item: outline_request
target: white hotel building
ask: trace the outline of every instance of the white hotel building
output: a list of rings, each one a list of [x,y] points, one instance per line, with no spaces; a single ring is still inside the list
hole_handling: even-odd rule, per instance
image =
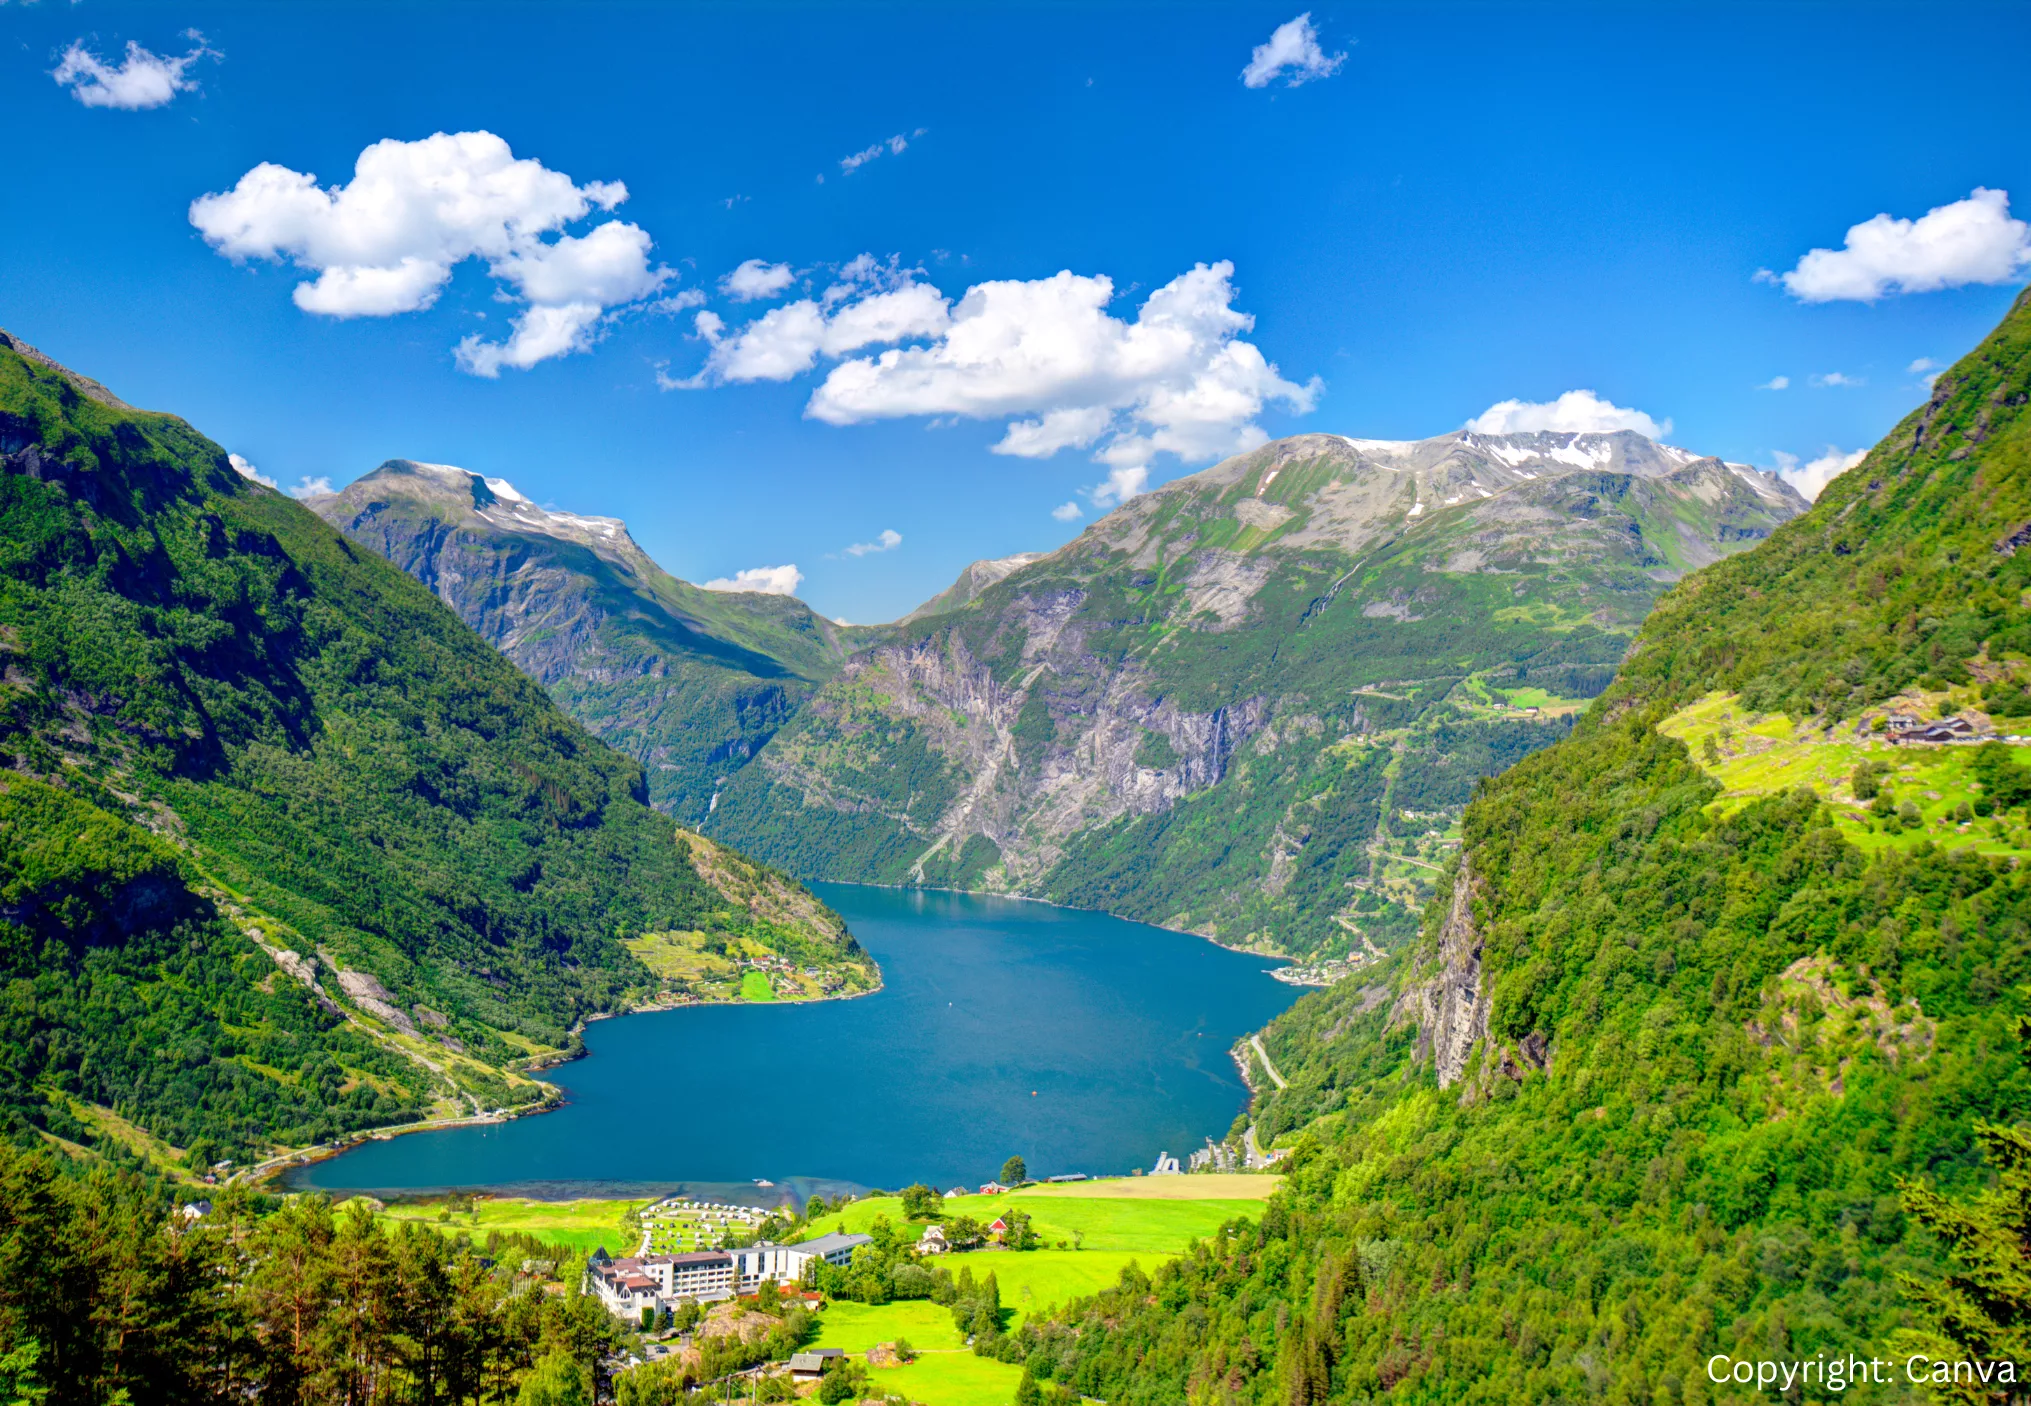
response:
[[[587,1285],[614,1314],[637,1319],[643,1308],[668,1309],[684,1298],[711,1303],[754,1292],[767,1279],[786,1286],[802,1282],[807,1267],[819,1260],[841,1266],[848,1264],[856,1247],[871,1243],[871,1236],[831,1234],[787,1247],[767,1242],[739,1249],[611,1258],[602,1247],[588,1260]]]

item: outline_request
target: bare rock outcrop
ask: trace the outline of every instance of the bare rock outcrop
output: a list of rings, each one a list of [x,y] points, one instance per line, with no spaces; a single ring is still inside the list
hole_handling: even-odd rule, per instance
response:
[[[1433,1058],[1441,1090],[1460,1080],[1475,1046],[1487,1037],[1489,1009],[1482,968],[1482,940],[1474,925],[1471,900],[1479,884],[1472,872],[1470,859],[1463,860],[1453,888],[1451,905],[1440,931],[1435,962],[1423,976],[1404,987],[1390,1015],[1392,1029],[1413,1022],[1419,1031],[1413,1059]]]

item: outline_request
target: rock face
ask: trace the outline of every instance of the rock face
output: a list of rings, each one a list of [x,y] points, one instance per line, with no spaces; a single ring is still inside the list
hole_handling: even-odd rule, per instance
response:
[[[1488,1036],[1489,1002],[1483,984],[1482,943],[1473,923],[1472,902],[1477,886],[1469,863],[1463,860],[1455,879],[1451,904],[1439,933],[1433,969],[1406,984],[1390,1013],[1391,1028],[1414,1023],[1418,1032],[1413,1058],[1419,1063],[1428,1058],[1434,1061],[1439,1088],[1444,1089],[1460,1080],[1475,1046]]]
[[[1295,952],[1389,946],[1416,931],[1410,914],[1448,858],[1441,835],[1476,779],[1563,734],[1562,712],[1605,688],[1634,628],[1670,581],[1763,537],[1805,504],[1776,477],[1622,433],[1483,436],[1463,432],[1409,443],[1308,435],[1276,442],[1134,499],[1049,556],[977,564],[942,596],[845,664],[731,783],[708,829],[803,876],[983,889],[1038,896],[1188,928],[1227,942]]]
[[[642,763],[649,777],[652,803],[694,825],[710,814],[716,794],[835,669],[856,640],[879,634],[833,625],[790,597],[705,591],[664,573],[633,540],[620,520],[543,509],[503,481],[450,466],[393,459],[336,494],[310,500],[309,506],[355,541],[386,557],[427,586],[597,735]]]

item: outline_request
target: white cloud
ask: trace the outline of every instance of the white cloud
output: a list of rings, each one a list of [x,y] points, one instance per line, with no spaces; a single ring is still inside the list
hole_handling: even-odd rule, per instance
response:
[[[729,337],[723,320],[709,311],[700,311],[694,323],[699,336],[713,345],[706,364],[691,385],[788,380],[813,369],[821,355],[835,358],[869,345],[941,333],[948,321],[945,300],[933,286],[912,284],[888,291],[870,294],[829,311],[823,303],[807,298],[775,308]]]
[[[1907,372],[1920,375],[1940,369],[1940,363],[1926,357],[1920,357],[1911,362],[1907,368]]]
[[[884,529],[874,541],[853,544],[843,549],[846,555],[858,557],[892,550],[901,545],[903,539],[901,535],[892,529]]]
[[[756,257],[745,261],[721,280],[720,289],[736,301],[744,302],[775,297],[794,281],[794,272],[787,263],[771,264]]]
[[[1813,375],[1809,379],[1811,386],[1823,388],[1853,388],[1866,384],[1865,378],[1855,377],[1836,371],[1829,373]]]
[[[1051,510],[1051,516],[1061,522],[1069,522],[1078,520],[1082,517],[1083,513],[1076,501],[1067,501]]]
[[[1010,420],[993,453],[1040,459],[1067,448],[1088,448],[1114,471],[1094,492],[1096,502],[1118,502],[1143,490],[1150,461],[1166,452],[1189,462],[1244,451],[1268,440],[1255,419],[1271,401],[1307,413],[1322,387],[1287,382],[1254,344],[1238,339],[1254,320],[1233,308],[1232,264],[1200,265],[1149,295],[1133,321],[1111,315],[1112,280],[1063,272],[1045,279],[978,283],[955,303],[918,277],[922,271],[861,256],[819,298],[785,303],[732,332],[715,312],[699,311],[694,326],[712,350],[696,376],[659,383],[685,387],[794,378],[826,359],[839,360],[811,396],[805,414],[835,426],[915,416]],[[854,351],[886,344],[881,353],[842,361]]]
[[[1616,406],[1587,389],[1568,391],[1552,402],[1532,403],[1514,399],[1501,401],[1467,423],[1465,428],[1475,433],[1496,434],[1543,432],[1605,433],[1629,429],[1655,440],[1671,433],[1671,420],[1657,421],[1644,412]]]
[[[1348,57],[1345,52],[1329,55],[1324,52],[1312,22],[1309,11],[1275,28],[1268,42],[1253,48],[1251,60],[1240,76],[1245,86],[1254,89],[1266,87],[1281,76],[1290,87],[1333,75]]]
[[[302,499],[331,494],[334,490],[331,480],[326,476],[311,477],[306,475],[295,485],[285,490],[291,497]]]
[[[1781,391],[1788,388],[1791,383],[1787,375],[1777,375],[1767,382],[1754,387],[1759,390]]]
[[[850,174],[860,167],[886,154],[901,154],[909,146],[909,137],[899,133],[869,146],[844,158],[839,162],[842,172]],[[921,136],[925,129],[919,127],[911,136]]]
[[[788,596],[793,595],[804,577],[802,572],[793,564],[778,566],[767,566],[742,570],[730,578],[719,578],[699,583],[703,589],[722,592],[746,592]]]
[[[243,477],[271,488],[280,488],[276,480],[260,472],[257,467],[248,460],[235,453],[229,453],[228,457],[231,467]]]
[[[687,288],[657,299],[647,304],[644,310],[649,313],[671,315],[703,305],[708,299],[703,289]]]
[[[813,395],[806,413],[838,425],[905,416],[952,414],[981,420],[1021,415],[992,448],[995,453],[1043,459],[1065,448],[1101,445],[1094,458],[1122,470],[1143,470],[1160,452],[1198,461],[1252,448],[1268,438],[1254,420],[1267,402],[1281,401],[1300,413],[1311,410],[1320,387],[1286,382],[1255,345],[1237,338],[1254,320],[1233,308],[1232,263],[1199,266],[1153,292],[1130,322],[1105,311],[1115,295],[1111,279],[1061,272],[1046,279],[979,283],[949,308],[949,321],[928,344],[893,349],[837,365]],[[1127,496],[1140,489],[1135,474],[1121,473],[1110,479]]]
[[[621,182],[578,183],[530,158],[516,159],[500,137],[480,131],[374,143],[360,154],[350,183],[321,190],[314,176],[264,162],[246,173],[230,192],[202,195],[190,208],[190,220],[216,250],[234,259],[287,259],[318,276],[294,288],[294,302],[305,311],[334,317],[387,316],[429,308],[459,263],[471,257],[485,262],[505,301],[525,303],[504,343],[468,336],[455,349],[460,368],[484,377],[590,347],[608,310],[652,295],[673,275],[649,264],[650,237],[636,224],[613,219],[580,236],[561,232],[596,209],[610,211],[628,197]]]
[[[133,111],[157,108],[169,104],[178,93],[197,90],[198,83],[186,76],[186,69],[202,58],[219,56],[204,45],[202,36],[193,30],[185,33],[196,45],[187,55],[163,57],[131,41],[127,44],[124,60],[116,69],[85,48],[83,39],[73,42],[66,50],[52,77],[83,105]]]
[[[1113,422],[1115,412],[1107,406],[1083,406],[1052,410],[1039,419],[1013,422],[1007,428],[1001,441],[992,447],[994,452],[1022,457],[1048,457],[1064,447],[1088,447],[1105,432]]]
[[[1865,448],[1847,453],[1829,445],[1820,457],[1801,464],[1799,456],[1779,451],[1775,454],[1779,475],[1808,500],[1815,500],[1828,483],[1863,460],[1868,452]]]
[[[1872,302],[1890,293],[1919,293],[1972,284],[1999,284],[2011,281],[2031,265],[2031,226],[2009,217],[2008,192],[1977,187],[1967,199],[1936,207],[1917,220],[1897,219],[1884,212],[1849,229],[1842,249],[1814,248],[1779,280],[1792,295],[1806,302],[1852,300]]]
[[[1144,492],[1147,487],[1148,469],[1140,465],[1125,465],[1112,468],[1106,480],[1086,491],[1097,508],[1106,509],[1116,506]]]

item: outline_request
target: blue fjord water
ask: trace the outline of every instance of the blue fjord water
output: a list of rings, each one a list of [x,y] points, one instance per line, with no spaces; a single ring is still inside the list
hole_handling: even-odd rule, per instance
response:
[[[1268,976],[1268,963],[1195,938],[1099,914],[962,894],[815,884],[884,967],[885,988],[863,999],[805,1004],[697,1007],[637,1014],[591,1024],[585,1035],[589,1056],[551,1072],[568,1097],[559,1111],[500,1124],[398,1136],[295,1171],[294,1188],[389,1195],[455,1187],[558,1196],[678,1189],[731,1191],[763,1178],[795,1190],[987,1181],[1011,1152],[1023,1154],[1032,1174],[1125,1172],[1167,1150],[1179,1156],[1224,1133],[1247,1097],[1228,1049],[1290,1004],[1298,991]]]

